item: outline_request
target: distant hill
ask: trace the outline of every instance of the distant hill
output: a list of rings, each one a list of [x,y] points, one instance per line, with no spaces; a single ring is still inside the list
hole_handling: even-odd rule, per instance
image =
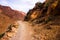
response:
[[[24,12],[11,9],[9,6],[4,6],[0,5],[0,34],[4,33],[9,26],[10,25],[14,22],[20,20],[24,20],[25,14]]]
[[[18,19],[16,20],[20,19],[18,20],[23,19],[24,19],[25,13],[24,12],[11,9],[9,6],[4,6],[0,5],[0,11],[4,12],[1,14],[3,14],[11,18],[12,19],[16,19],[14,20]]]

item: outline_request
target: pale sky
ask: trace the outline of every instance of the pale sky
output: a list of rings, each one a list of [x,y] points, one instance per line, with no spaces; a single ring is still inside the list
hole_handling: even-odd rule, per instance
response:
[[[25,12],[29,11],[28,10],[33,8],[36,2],[44,2],[46,0],[0,0],[0,5],[10,6],[11,8],[17,10]]]

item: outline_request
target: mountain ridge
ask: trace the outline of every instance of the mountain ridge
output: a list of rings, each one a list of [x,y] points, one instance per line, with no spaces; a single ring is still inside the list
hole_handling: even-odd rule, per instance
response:
[[[0,5],[0,34],[1,34],[7,31],[8,27],[12,24],[17,21],[24,20],[24,18],[26,14],[24,12],[11,9],[9,6],[6,6]]]

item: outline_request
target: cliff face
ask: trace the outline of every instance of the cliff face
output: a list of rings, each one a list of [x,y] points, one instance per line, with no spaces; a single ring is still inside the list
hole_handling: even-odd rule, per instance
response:
[[[25,21],[30,22],[28,23],[33,24],[31,26],[34,32],[33,37],[33,39],[31,40],[60,40],[60,20],[59,22],[60,18],[60,1],[58,0],[45,0],[47,1],[43,3],[37,2],[39,3],[36,3],[34,8],[29,10],[25,18]]]
[[[25,13],[21,11],[20,12],[16,10],[14,10],[7,6],[4,6],[0,5],[0,34],[4,33],[11,24],[15,22],[15,21],[24,20]]]
[[[51,0],[49,1],[47,1],[43,3],[38,2],[36,3],[34,8],[29,10],[25,18],[26,21],[32,21],[37,19],[38,21],[39,19],[39,23],[40,22],[44,21],[42,22],[46,21],[45,22],[49,20],[51,20],[56,17],[59,16],[60,16],[59,10],[60,12],[59,8],[60,10],[60,2],[59,4],[60,1],[58,0],[52,0],[54,1]],[[51,2],[50,3],[50,1],[51,1]]]

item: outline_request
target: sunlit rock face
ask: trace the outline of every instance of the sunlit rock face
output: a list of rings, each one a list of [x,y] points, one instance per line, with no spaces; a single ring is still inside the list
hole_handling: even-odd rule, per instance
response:
[[[35,7],[33,9],[31,9],[28,12],[25,20],[27,21],[31,20],[31,21],[35,19],[40,19],[40,21],[45,20],[45,21],[48,20],[48,18],[50,18],[51,17],[51,20],[53,17],[60,15],[59,12],[60,10],[57,9],[60,9],[59,7],[60,7],[60,3],[59,3],[60,1],[57,0],[57,1],[55,0],[55,1],[52,1],[52,0],[43,3],[38,2],[35,4]],[[52,3],[50,1],[52,1]],[[48,2],[48,3],[47,2]],[[46,3],[47,3],[47,4]]]
[[[60,35],[59,37],[60,33],[60,20],[59,22],[60,18],[60,1],[59,0],[55,0],[53,1],[51,0],[49,1],[42,3],[37,3],[35,7],[33,9],[29,10],[25,19],[25,21],[29,22],[30,23],[32,28],[34,32],[34,35],[33,33],[32,37],[33,35],[32,40],[60,40]],[[53,2],[51,3],[50,1],[51,1]],[[47,2],[48,2],[48,6],[47,3]],[[58,11],[58,9],[59,9],[59,10]]]
[[[14,10],[7,6],[4,6],[0,5],[0,34],[4,33],[10,25],[16,21],[20,20],[24,20],[25,13],[21,11]]]

